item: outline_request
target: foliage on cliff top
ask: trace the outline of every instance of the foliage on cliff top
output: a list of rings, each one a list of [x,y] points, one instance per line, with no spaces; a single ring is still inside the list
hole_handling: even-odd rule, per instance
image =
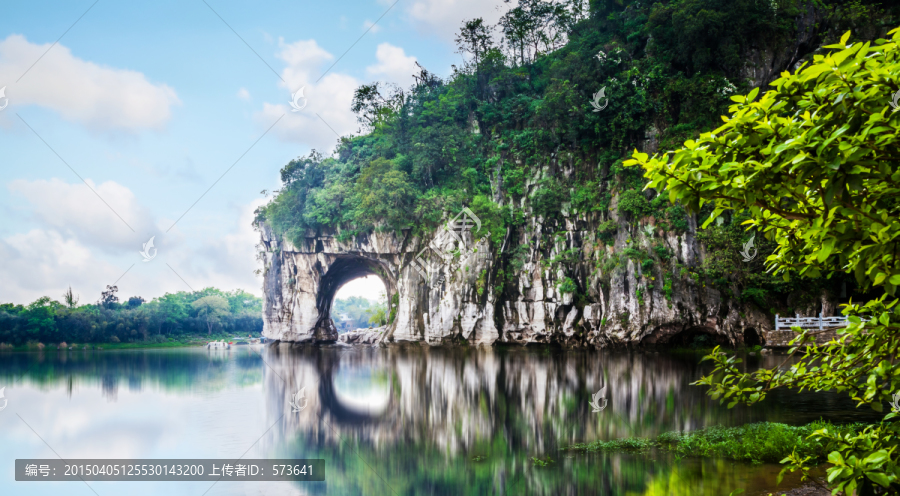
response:
[[[715,363],[715,371],[698,382],[710,387],[710,394],[733,405],[759,403],[774,388],[794,388],[818,391],[835,389],[880,412],[895,392],[900,392],[900,365],[895,361],[900,342],[897,289],[900,284],[900,168],[900,114],[896,113],[900,84],[900,28],[891,31],[892,39],[848,44],[850,33],[795,74],[785,73],[761,97],[757,88],[745,96],[736,96],[723,126],[686,143],[683,149],[652,157],[636,152],[630,164],[643,165],[649,188],[668,191],[669,197],[697,209],[710,202],[716,214],[730,210],[748,214],[747,224],[775,244],[775,251],[766,260],[768,267],[788,280],[793,277],[815,278],[851,274],[861,288],[877,294],[870,300],[844,306],[851,323],[828,345],[815,346],[813,338],[820,331],[801,331],[793,343],[810,345],[793,366],[743,373],[738,360],[717,349],[706,358]],[[830,453],[829,483],[847,493],[873,494],[900,490],[900,428],[896,422],[881,422],[852,437],[821,428],[812,437],[827,443]],[[809,461],[798,453],[789,460],[794,468],[804,468]],[[889,413],[884,421],[892,420],[898,413]]]
[[[803,11],[799,1],[701,0],[658,2],[608,1],[593,2],[524,0],[494,27],[478,19],[464,23],[458,38],[459,51],[469,54],[471,60],[445,80],[423,69],[410,89],[391,88],[378,82],[358,88],[352,107],[368,130],[364,135],[341,138],[334,158],[315,153],[291,161],[282,171],[283,187],[257,217],[296,243],[310,231],[338,227],[345,236],[374,230],[430,230],[467,204],[483,220],[495,244],[501,242],[507,228],[521,223],[522,211],[509,205],[526,197],[552,223],[564,207],[574,211],[606,210],[610,192],[640,188],[640,176],[615,165],[624,152],[641,142],[652,125],[659,130],[660,144],[675,143],[713,126],[727,105],[727,96],[745,85],[742,78],[744,58],[754,48],[782,50],[796,37],[795,18]],[[812,46],[842,24],[874,26],[887,16],[877,2],[818,1],[814,7],[825,19],[815,33]],[[589,101],[603,87],[609,103],[602,112],[595,112]],[[567,177],[560,171],[572,166],[575,173]]]

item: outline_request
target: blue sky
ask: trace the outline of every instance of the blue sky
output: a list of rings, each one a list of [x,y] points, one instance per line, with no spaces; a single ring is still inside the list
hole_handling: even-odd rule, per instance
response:
[[[106,285],[117,282],[120,297],[139,295],[147,299],[169,292],[214,286],[260,293],[261,277],[254,275],[256,235],[250,225],[253,210],[265,201],[260,191],[278,189],[280,167],[313,148],[331,153],[338,136],[358,132],[359,126],[349,108],[354,88],[366,82],[383,81],[409,86],[416,62],[445,77],[460,60],[452,40],[462,21],[480,16],[493,23],[510,4],[497,0],[368,0],[338,2],[124,1],[70,2],[35,1],[6,4],[0,20],[0,87],[6,86],[7,107],[0,112],[0,302],[25,303],[45,294],[57,300],[69,284],[84,302],[95,302]],[[289,106],[291,94],[303,86],[307,106],[297,113]],[[157,256],[145,263],[139,251],[152,236]]]

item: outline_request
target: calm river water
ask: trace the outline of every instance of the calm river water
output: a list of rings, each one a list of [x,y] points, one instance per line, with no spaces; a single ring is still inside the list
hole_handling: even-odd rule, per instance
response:
[[[242,346],[223,351],[189,348],[166,350],[47,351],[31,353],[0,353],[0,384],[9,403],[0,413],[0,456],[6,473],[0,480],[0,494],[7,495],[335,495],[631,495],[726,495],[741,488],[744,496],[755,496],[774,491],[778,466],[741,464],[721,460],[677,459],[665,454],[571,454],[558,449],[575,442],[658,435],[663,432],[768,420],[799,424],[821,418],[844,421],[864,419],[871,415],[856,410],[853,403],[836,395],[780,393],[753,408],[728,409],[708,399],[703,388],[689,385],[702,374],[698,355],[674,355],[633,352],[570,351],[545,347],[477,349],[388,348],[332,346],[305,348]],[[67,458],[320,458],[326,461],[326,482],[58,482],[14,482],[13,459],[54,457]],[[591,413],[590,395],[605,385],[608,402],[602,413]],[[290,396],[305,386],[307,405],[301,412],[291,412]],[[748,359],[748,367],[784,359],[777,355]],[[777,490],[786,490],[799,484],[789,476]],[[531,457],[554,460],[545,467],[537,466]]]

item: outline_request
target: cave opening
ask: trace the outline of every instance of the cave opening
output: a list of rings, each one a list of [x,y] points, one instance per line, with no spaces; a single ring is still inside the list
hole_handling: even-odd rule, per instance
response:
[[[707,328],[701,327],[690,327],[671,336],[665,343],[666,344],[681,347],[690,347],[703,348],[717,345],[726,344],[726,340],[724,336],[719,335]]]
[[[743,332],[743,337],[745,345],[749,347],[760,345],[764,344],[762,339],[759,333],[753,328],[746,328]]]
[[[367,275],[350,280],[343,284],[335,294],[330,313],[333,323],[340,334],[362,328],[374,327],[383,324],[388,312],[387,307],[386,288],[384,282],[377,275]]]
[[[342,258],[332,263],[327,272],[321,279],[316,297],[319,314],[319,323],[316,327],[334,328],[339,334],[357,329],[386,324],[389,315],[388,302],[394,285],[389,270],[377,260],[356,256]]]

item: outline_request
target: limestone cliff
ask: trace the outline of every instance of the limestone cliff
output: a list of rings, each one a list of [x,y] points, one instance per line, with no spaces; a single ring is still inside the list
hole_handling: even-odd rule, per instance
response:
[[[712,342],[758,344],[774,326],[773,312],[831,315],[844,288],[780,284],[782,280],[742,283],[764,272],[764,252],[750,265],[741,263],[733,244],[744,232],[732,232],[730,241],[709,249],[697,240],[697,216],[677,207],[674,215],[655,190],[644,191],[641,173],[622,166],[635,149],[650,153],[680,144],[701,132],[715,128],[737,89],[763,88],[783,71],[794,69],[851,26],[867,40],[884,33],[887,25],[876,14],[893,19],[882,7],[826,8],[819,1],[782,4],[774,2],[761,14],[743,3],[721,4],[714,16],[695,3],[635,3],[621,8],[619,24],[605,22],[612,14],[592,15],[570,34],[566,46],[540,55],[535,63],[494,52],[485,64],[466,66],[445,81],[423,69],[410,93],[380,94],[377,85],[364,87],[355,104],[362,122],[380,115],[378,132],[344,139],[331,158],[315,153],[292,161],[281,171],[283,189],[258,217],[264,267],[264,335],[283,342],[334,341],[338,335],[329,313],[337,288],[353,278],[376,273],[384,282],[392,305],[382,342],[559,343],[568,346],[591,346],[688,344],[700,333]],[[476,229],[447,244],[444,228],[456,213],[446,205],[468,205],[476,210],[476,199],[493,219],[487,237]],[[685,33],[706,33],[723,22],[730,18],[735,31],[728,40]],[[424,270],[421,254],[429,249],[442,253],[436,263]]]
[[[393,319],[384,335],[383,341],[422,341],[431,345],[462,340],[475,344],[512,343],[559,343],[569,346],[596,346],[668,343],[675,335],[708,334],[714,341],[732,344],[759,339],[760,333],[773,327],[772,318],[732,297],[679,274],[687,273],[701,261],[705,252],[692,235],[697,226],[692,217],[689,231],[680,235],[650,230],[614,217],[619,227],[611,246],[599,241],[583,215],[566,215],[564,232],[547,232],[540,218],[532,218],[519,234],[510,233],[503,245],[490,250],[484,240],[480,244],[482,257],[472,250],[464,251],[425,276],[415,269],[414,258],[430,241],[399,233],[374,233],[339,242],[336,233],[311,234],[300,247],[276,237],[268,226],[261,226],[264,267],[264,336],[280,341],[335,341],[338,336],[329,312],[335,293],[342,284],[357,277],[373,273],[382,279],[392,302]],[[668,266],[654,265],[647,274],[632,259],[624,259],[617,265],[605,268],[601,262],[631,246],[648,248],[653,237],[672,251]],[[497,285],[498,267],[515,246],[525,253],[521,270],[513,274],[513,284]],[[572,293],[562,293],[560,285],[568,278],[578,287]],[[563,252],[576,258],[557,261]],[[663,278],[666,273],[673,274],[666,283]],[[473,243],[471,232],[467,241]]]

